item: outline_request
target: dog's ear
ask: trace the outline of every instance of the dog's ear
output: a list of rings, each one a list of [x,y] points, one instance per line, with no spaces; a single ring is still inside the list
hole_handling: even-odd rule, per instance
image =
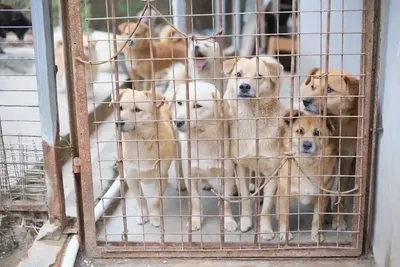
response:
[[[132,91],[133,93],[133,89],[129,88],[123,88],[119,89],[119,95],[121,100],[121,96],[125,93],[129,91]],[[109,102],[109,106],[111,106],[115,104],[116,103],[115,99],[112,99],[110,103]],[[112,96],[113,98],[113,93]]]
[[[120,23],[118,26],[118,29],[120,33],[123,33],[126,28],[129,24],[128,22],[122,22],[124,23]]]
[[[149,100],[155,100],[156,104],[156,108],[160,108],[165,102],[165,96],[161,94],[156,92],[154,97],[153,94],[151,91],[143,91],[143,93],[147,96]]]
[[[326,124],[328,131],[332,134],[334,134],[336,130],[336,128],[338,124],[337,118],[331,117],[335,115],[328,113],[328,116],[330,116],[326,118]]]
[[[316,74],[320,69],[320,68],[315,67],[310,70],[312,71],[309,71],[307,79],[305,82],[305,85],[307,85],[311,82],[312,76]]]
[[[227,60],[223,62],[223,70],[225,74],[229,75],[233,70],[238,60],[237,58],[233,58],[228,60]]]
[[[305,115],[304,114],[302,111],[298,110],[294,110],[292,111],[292,115],[291,117],[290,110],[287,110],[283,116],[283,119],[286,126],[289,126],[291,121],[292,123],[292,124],[301,116]]]
[[[260,59],[267,67],[268,68],[271,75],[271,77],[270,78],[273,83],[278,84],[280,76],[283,70],[283,67],[279,62],[272,58],[266,57],[260,57]]]
[[[359,80],[357,78],[350,76],[344,76],[344,80],[349,89],[349,94],[352,95],[358,95],[359,93]]]

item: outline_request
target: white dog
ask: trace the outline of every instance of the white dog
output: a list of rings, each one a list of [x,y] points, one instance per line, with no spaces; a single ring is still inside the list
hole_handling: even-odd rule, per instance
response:
[[[218,177],[224,179],[224,193],[225,197],[231,197],[235,182],[234,177],[234,166],[232,160],[229,159],[229,140],[224,140],[224,152],[222,155],[222,150],[221,141],[214,140],[218,138],[228,138],[228,125],[226,121],[222,120],[225,117],[226,109],[218,95],[216,87],[210,83],[198,82],[190,82],[188,100],[187,102],[186,87],[183,83],[177,88],[176,101],[172,109],[173,113],[173,122],[178,132],[179,140],[181,148],[181,154],[183,158],[187,158],[189,150],[191,154],[191,177],[188,177],[189,171],[188,160],[182,160],[183,173],[187,187],[191,186],[192,198],[192,216],[191,229],[194,231],[201,229],[201,217],[202,211],[198,189],[200,179],[209,179],[213,177]],[[225,220],[224,226],[227,231],[235,231],[237,228],[237,224],[233,218],[230,203],[226,201],[224,205]],[[186,112],[188,107],[189,113]]]

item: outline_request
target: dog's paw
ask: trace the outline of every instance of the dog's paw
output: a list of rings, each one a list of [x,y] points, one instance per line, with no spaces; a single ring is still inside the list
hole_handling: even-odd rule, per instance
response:
[[[345,231],[347,228],[347,224],[345,220],[343,219],[339,220],[336,218],[334,218],[332,222],[332,229],[334,230],[341,231]]]
[[[201,221],[200,217],[193,217],[192,220],[191,230],[193,231],[197,231],[201,229]],[[189,228],[189,222],[187,225],[187,228]]]
[[[151,217],[150,220],[150,224],[154,227],[158,227],[156,228],[160,227],[160,217]]]
[[[286,233],[284,232],[282,233],[280,233],[280,240],[285,241],[286,241]],[[287,236],[288,237],[288,241],[293,240],[293,236],[292,233],[289,232]]]
[[[316,231],[312,231],[311,236],[311,240],[314,242],[323,242],[325,239],[323,234]]]
[[[270,229],[268,230],[263,230],[259,231],[261,232],[260,236],[262,240],[266,241],[270,241],[274,239],[275,237],[275,236],[272,230]]]
[[[138,225],[142,225],[148,222],[150,220],[145,216],[138,216],[137,218],[136,216],[136,221]]]
[[[241,232],[246,232],[250,230],[252,226],[252,218],[250,218],[252,217],[242,216],[240,220],[240,228]]]
[[[231,217],[226,217],[224,223],[224,229],[229,232],[232,232],[236,231],[236,230],[238,226],[234,219]]]

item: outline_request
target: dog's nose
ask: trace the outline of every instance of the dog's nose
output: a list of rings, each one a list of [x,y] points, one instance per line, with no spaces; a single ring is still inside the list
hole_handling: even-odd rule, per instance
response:
[[[242,83],[239,87],[240,90],[245,93],[249,91],[251,88],[251,86],[247,83]]]
[[[197,45],[196,44],[194,48],[195,52],[196,52],[201,48]]]
[[[309,141],[304,141],[303,144],[303,149],[306,150],[310,150],[312,147],[312,143]]]
[[[303,100],[303,104],[306,108],[307,107],[313,103],[313,98],[306,98],[304,99]]]
[[[126,123],[122,121],[120,122],[116,122],[116,125],[120,127],[123,127],[125,124]]]
[[[183,121],[174,121],[175,125],[179,128],[183,126],[185,122]]]

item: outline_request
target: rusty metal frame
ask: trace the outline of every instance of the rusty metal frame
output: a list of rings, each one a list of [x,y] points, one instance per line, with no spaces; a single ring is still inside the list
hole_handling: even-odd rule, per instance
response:
[[[362,155],[362,162],[357,156],[356,173],[362,177],[358,183],[360,190],[360,198],[354,201],[353,208],[361,207],[358,216],[353,216],[353,225],[359,224],[350,244],[341,244],[337,247],[333,247],[337,244],[324,243],[318,245],[303,242],[301,247],[289,244],[284,247],[279,247],[275,244],[257,244],[225,243],[222,249],[218,243],[204,243],[200,246],[193,242],[181,243],[164,242],[162,246],[158,243],[146,242],[146,247],[141,247],[142,243],[126,242],[97,242],[94,215],[93,189],[88,124],[87,118],[86,93],[84,78],[84,64],[75,59],[83,56],[80,4],[79,0],[60,1],[67,5],[68,11],[63,20],[68,20],[73,68],[74,101],[73,106],[76,116],[76,135],[79,153],[80,171],[80,183],[82,190],[78,194],[83,213],[79,218],[81,227],[80,232],[84,238],[81,242],[85,245],[85,249],[89,257],[133,257],[137,258],[158,257],[185,258],[202,257],[216,258],[227,257],[247,258],[320,257],[358,257],[363,255],[366,240],[370,239],[370,233],[364,233],[371,225],[370,206],[372,202],[372,195],[366,193],[371,190],[366,186],[372,185],[373,181],[371,164],[374,142],[376,123],[376,80],[377,70],[374,65],[380,48],[376,45],[380,32],[374,29],[375,18],[381,14],[374,8],[381,2],[377,0],[364,0],[364,9],[362,25],[362,47],[361,64],[362,76],[360,81],[362,96],[359,107],[363,112],[363,118],[359,120],[358,135],[363,137],[362,141],[357,141],[357,155]]]

